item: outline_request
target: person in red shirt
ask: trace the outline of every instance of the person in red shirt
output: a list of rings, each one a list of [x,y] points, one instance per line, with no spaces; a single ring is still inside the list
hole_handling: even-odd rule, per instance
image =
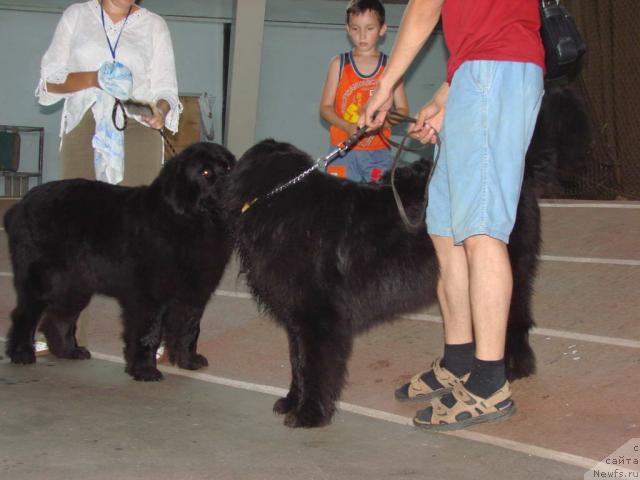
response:
[[[445,343],[443,358],[435,360],[429,370],[418,374],[394,393],[399,401],[428,401],[427,407],[417,411],[413,424],[427,430],[452,430],[483,422],[503,419],[516,413],[505,371],[504,359],[506,332],[512,289],[512,275],[507,246],[514,223],[524,170],[524,158],[532,136],[543,92],[544,52],[539,32],[540,18],[538,0],[410,0],[386,69],[379,80],[377,90],[365,108],[359,123],[374,128],[381,126],[389,109],[393,86],[402,76],[427,40],[441,16],[449,57],[445,81],[418,114],[416,124],[410,129],[413,136],[424,143],[436,143],[434,131],[441,137],[440,157],[429,186],[429,205],[427,211],[427,230],[433,241],[440,265],[438,296],[443,319]]]

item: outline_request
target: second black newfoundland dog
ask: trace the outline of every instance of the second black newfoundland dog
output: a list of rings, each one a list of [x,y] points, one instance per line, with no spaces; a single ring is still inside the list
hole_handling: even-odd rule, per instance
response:
[[[75,359],[90,358],[90,352],[76,344],[75,325],[81,311],[86,307],[94,293],[116,297],[122,309],[124,349],[127,372],[137,380],[159,380],[163,376],[156,366],[156,351],[163,338],[171,361],[182,368],[195,369],[207,365],[207,359],[196,352],[200,320],[209,298],[219,281],[232,251],[232,245],[222,222],[218,196],[220,178],[228,175],[235,163],[233,155],[221,146],[203,143],[193,145],[166,163],[159,176],[150,186],[124,187],[80,179],[50,182],[35,188],[7,212],[4,223],[8,236],[18,304],[11,314],[11,323],[6,351],[12,362],[22,364],[35,362],[33,343],[38,324],[46,337],[51,352],[58,357]]]
[[[285,415],[285,424],[292,427],[316,427],[330,423],[346,379],[347,365],[355,335],[379,323],[430,305],[436,301],[437,261],[433,245],[425,230],[415,233],[408,230],[401,221],[387,177],[381,184],[359,184],[314,171],[299,182],[273,195],[273,190],[310,167],[313,159],[290,144],[266,140],[246,152],[231,175],[226,180],[224,200],[228,221],[248,283],[259,305],[287,330],[292,376],[289,393],[274,404],[274,412]],[[531,297],[540,246],[540,215],[535,193],[541,185],[549,182],[557,159],[554,154],[566,136],[539,125],[527,158],[527,167],[515,227],[510,240],[509,251],[514,273],[513,297],[509,316],[506,362],[509,378],[514,379],[533,374],[536,360],[527,340],[532,324]],[[396,181],[407,211],[415,217],[420,214],[430,163],[422,161],[398,171]],[[566,118],[581,114],[579,110],[564,113],[565,125],[572,125]],[[542,111],[550,109],[552,100],[548,93]]]

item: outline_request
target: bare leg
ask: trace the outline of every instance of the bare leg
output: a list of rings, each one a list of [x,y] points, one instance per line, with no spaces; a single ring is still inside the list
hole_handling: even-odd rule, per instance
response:
[[[468,268],[468,280],[467,289],[470,307],[476,351],[469,378],[465,381],[464,386],[468,391],[483,398],[489,398],[504,385],[504,365],[505,341],[512,287],[511,265],[506,246],[503,242],[485,235],[478,235],[465,239],[464,244],[464,251]],[[430,406],[417,412],[414,423],[425,428],[433,428],[434,408],[452,408],[458,400],[453,394],[447,394]],[[511,416],[515,411],[512,400],[507,398],[496,405],[503,410],[499,416]],[[470,414],[464,412],[455,416],[455,422],[460,422],[459,426],[465,426],[464,422],[470,420]],[[454,283],[454,291],[459,293],[463,292],[463,283],[459,276],[458,281]],[[444,285],[449,280],[446,269],[442,274]],[[445,294],[449,309],[453,298]],[[456,323],[448,323],[445,316],[445,330]],[[455,332],[462,332],[456,328]]]
[[[439,262],[440,268],[440,276],[437,291],[440,309],[443,317],[445,344],[463,344],[473,342],[473,333],[469,289],[469,274],[464,247],[455,246],[452,238],[435,235],[431,235]]]
[[[483,360],[501,360],[504,356],[506,332],[512,289],[512,271],[506,245],[501,241],[485,235],[477,235],[466,239],[463,244],[469,267],[469,287],[471,308],[476,345],[476,358]]]

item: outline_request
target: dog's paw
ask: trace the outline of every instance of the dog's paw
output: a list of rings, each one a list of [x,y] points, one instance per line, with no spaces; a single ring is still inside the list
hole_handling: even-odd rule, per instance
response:
[[[163,379],[163,375],[157,368],[150,366],[143,367],[135,367],[128,370],[128,373],[137,381],[158,381]]]
[[[322,407],[316,403],[304,405],[297,410],[287,413],[284,420],[285,425],[292,428],[313,428],[325,426],[330,424],[332,415],[327,415]]]
[[[83,347],[74,347],[74,348],[60,355],[56,355],[60,358],[70,359],[77,360],[86,360],[91,358],[91,354],[89,350]]]
[[[288,395],[285,397],[280,398],[273,404],[273,412],[276,414],[284,415],[296,408],[297,402]]]
[[[12,363],[17,364],[32,364],[36,362],[36,357],[34,349],[28,345],[23,346],[15,348],[8,352],[10,358]]]
[[[196,370],[205,367],[209,365],[207,358],[204,356],[196,353],[192,355],[185,359],[179,359],[177,363],[180,368],[190,370]]]

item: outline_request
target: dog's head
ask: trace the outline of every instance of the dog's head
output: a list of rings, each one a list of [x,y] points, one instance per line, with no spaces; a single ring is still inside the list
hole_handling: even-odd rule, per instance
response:
[[[154,187],[158,189],[164,201],[177,214],[190,216],[213,211],[217,208],[220,188],[220,180],[231,172],[236,162],[235,157],[225,148],[217,144],[203,142],[193,144],[165,164],[161,173],[154,183]]]
[[[226,183],[224,199],[225,209],[231,216],[241,213],[241,207],[247,202],[259,197],[263,197],[274,189],[295,177],[313,164],[313,160],[305,153],[288,143],[280,142],[271,139],[267,139],[260,142],[248,149],[240,158],[236,167]]]

